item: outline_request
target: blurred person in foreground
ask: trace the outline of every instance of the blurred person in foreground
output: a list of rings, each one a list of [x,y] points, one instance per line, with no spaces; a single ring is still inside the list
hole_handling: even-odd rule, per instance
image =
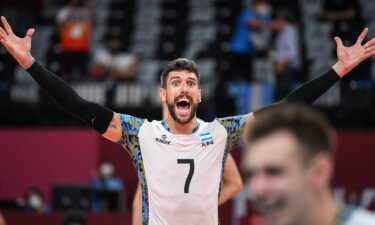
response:
[[[198,106],[201,102],[201,94],[199,70],[193,61],[183,58],[176,59],[169,62],[161,74],[159,94],[160,100],[166,105],[168,110],[165,119],[149,121],[143,118],[115,112],[100,105],[83,99],[69,85],[36,61],[31,54],[31,40],[35,29],[28,29],[24,38],[20,38],[14,34],[12,29],[5,17],[1,17],[4,28],[0,27],[0,41],[15,59],[52,98],[69,112],[96,130],[104,137],[121,145],[131,156],[140,181],[143,193],[146,197],[143,201],[143,223],[147,224],[194,225],[198,224],[213,225],[218,225],[218,200],[220,193],[220,181],[225,160],[229,153],[243,144],[243,138],[248,127],[262,110],[235,116],[220,118],[210,121],[204,121],[198,118],[196,114]],[[284,98],[283,102],[298,100],[311,104],[338,81],[363,61],[375,54],[375,38],[363,44],[364,39],[368,31],[367,27],[362,32],[353,46],[345,47],[339,38],[335,38],[337,45],[338,60],[328,71],[301,86]]]
[[[238,193],[242,191],[243,187],[242,179],[235,162],[234,158],[230,154],[225,162],[221,195],[220,193],[219,200],[219,206],[224,204]],[[132,225],[142,225],[142,194],[141,187],[138,183],[134,197],[133,201],[132,220]]]
[[[303,104],[288,103],[275,106],[259,114],[256,119],[250,126],[249,132],[246,140],[248,144],[243,163],[243,168],[245,175],[246,183],[253,206],[264,216],[266,224],[276,225],[375,225],[375,214],[367,210],[340,205],[334,196],[330,184],[333,173],[334,164],[335,134],[333,129],[326,118],[322,114]]]

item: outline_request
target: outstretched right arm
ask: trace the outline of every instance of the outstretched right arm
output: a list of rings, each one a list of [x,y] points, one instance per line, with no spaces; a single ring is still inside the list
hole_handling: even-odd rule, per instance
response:
[[[122,130],[120,116],[108,109],[98,104],[84,100],[64,81],[35,61],[30,52],[31,48],[31,39],[35,29],[29,29],[25,37],[21,38],[17,37],[13,32],[10,26],[4,17],[1,17],[5,30],[0,27],[0,41],[9,52],[18,62],[52,98],[59,104],[69,112],[91,126],[99,132],[105,137],[112,141],[116,141],[120,140]]]

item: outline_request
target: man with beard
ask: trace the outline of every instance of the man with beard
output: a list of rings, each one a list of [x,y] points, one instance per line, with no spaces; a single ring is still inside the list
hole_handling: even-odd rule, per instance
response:
[[[201,101],[201,91],[199,87],[199,74],[195,63],[186,59],[177,59],[168,63],[161,76],[161,86],[159,94],[162,103],[167,105],[168,111],[164,119],[160,121],[151,121],[124,114],[115,113],[104,107],[83,99],[63,81],[35,61],[30,52],[31,48],[31,39],[35,29],[29,29],[25,37],[21,39],[15,35],[4,17],[1,17],[5,30],[0,27],[0,41],[17,61],[53,99],[68,111],[94,128],[106,138],[121,145],[130,153],[137,171],[142,190],[143,224],[166,224],[170,225],[187,224],[195,225],[199,224],[212,225],[218,225],[218,197],[220,193],[223,169],[223,165],[229,152],[243,143],[242,139],[243,131],[254,119],[254,113],[238,116],[216,119],[211,122],[202,121],[196,117],[197,106]],[[298,99],[305,102],[311,103],[325,92],[342,77],[367,58],[375,54],[375,38],[363,45],[361,45],[369,29],[365,29],[360,35],[356,44],[350,47],[344,47],[340,39],[336,37],[338,61],[329,71],[302,86],[288,95],[283,101]]]
[[[330,185],[333,172],[334,138],[334,131],[324,116],[318,112],[304,105],[287,103],[276,106],[257,115],[256,119],[249,127],[247,140],[248,144],[243,163],[243,168],[245,175],[245,184],[249,191],[253,205],[260,213],[264,214],[266,224],[273,225],[369,225],[375,224],[375,214],[363,209],[355,209],[351,207],[340,206],[334,197]]]

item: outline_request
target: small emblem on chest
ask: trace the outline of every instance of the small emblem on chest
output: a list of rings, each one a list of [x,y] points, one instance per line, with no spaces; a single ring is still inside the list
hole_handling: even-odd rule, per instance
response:
[[[167,136],[164,134],[160,137],[162,138],[155,138],[156,141],[160,143],[169,145],[169,144],[172,142],[167,140]]]
[[[214,144],[213,138],[211,134],[209,133],[201,133],[203,134],[199,134],[199,136],[202,142],[202,147],[206,147],[210,145]]]

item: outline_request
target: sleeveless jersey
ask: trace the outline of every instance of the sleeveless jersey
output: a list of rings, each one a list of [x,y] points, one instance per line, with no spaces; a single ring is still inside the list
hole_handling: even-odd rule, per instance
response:
[[[216,119],[212,122],[205,122],[198,119],[197,125],[192,134],[182,135],[173,134],[164,121],[149,121],[124,114],[120,115],[123,130],[120,144],[129,151],[137,171],[142,190],[142,208],[143,224],[152,225],[218,225],[218,197],[220,193],[224,164],[228,151],[242,144],[242,135],[246,116],[240,116]]]

